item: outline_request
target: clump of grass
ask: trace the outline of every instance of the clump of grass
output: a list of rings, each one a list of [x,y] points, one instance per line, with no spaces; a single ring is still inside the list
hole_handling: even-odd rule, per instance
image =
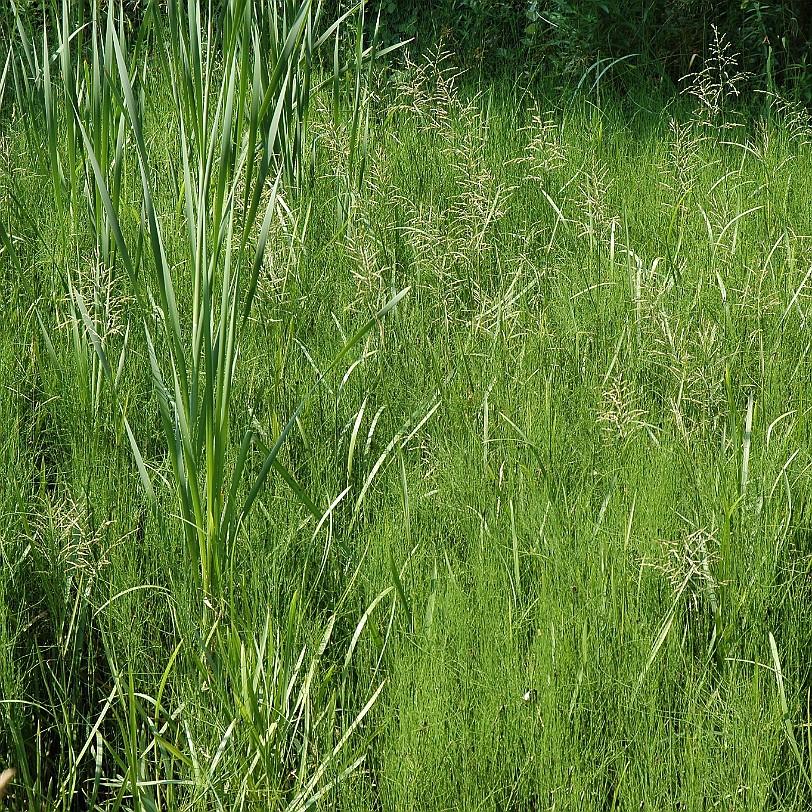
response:
[[[282,182],[301,185],[302,148],[315,50],[337,30],[341,19],[317,37],[320,11],[308,2],[284,5],[245,0],[225,6],[222,18],[204,14],[200,3],[169,2],[165,17],[154,2],[147,7],[144,25],[135,43],[128,42],[111,3],[104,23],[98,4],[91,4],[88,50],[81,11],[76,26],[68,4],[42,32],[42,61],[34,59],[33,36],[18,13],[19,43],[38,82],[18,89],[17,106],[31,109],[37,97],[44,107],[50,171],[65,249],[89,213],[96,277],[65,270],[74,361],[89,418],[99,420],[101,388],[106,379],[149,504],[158,516],[160,494],[139,428],[133,429],[122,385],[131,330],[142,334],[158,408],[188,570],[197,591],[199,641],[189,651],[228,719],[230,700],[240,700],[212,763],[203,771],[198,764],[193,735],[174,726],[174,710],[163,724],[162,695],[182,644],[175,647],[153,696],[136,690],[132,663],[122,662],[109,639],[103,640],[114,687],[78,755],[73,751],[62,788],[68,800],[77,792],[79,761],[94,749],[97,763],[90,804],[95,804],[105,752],[119,764],[122,777],[110,783],[117,808],[126,794],[137,809],[172,796],[177,771],[192,770],[198,790],[222,800],[217,764],[229,746],[250,748],[239,797],[284,798],[288,809],[310,806],[364,757],[345,755],[347,742],[381,692],[380,684],[354,717],[323,714],[329,677],[319,684],[317,676],[334,619],[304,671],[305,649],[294,652],[304,634],[302,610],[293,598],[285,635],[271,639],[269,617],[260,643],[236,597],[234,564],[249,516],[270,472],[277,469],[309,511],[317,509],[279,459],[279,452],[309,396],[298,407],[268,448],[249,427],[235,450],[232,444],[234,387],[273,221],[280,216]],[[155,83],[169,90],[169,107],[161,111],[177,135],[178,169],[176,211],[160,211],[161,193],[146,134],[151,102],[146,93],[150,62]],[[344,343],[309,394],[405,296],[396,293]],[[140,188],[134,208],[122,196],[127,164],[134,169]],[[81,543],[59,553],[72,571],[84,561]],[[58,84],[52,81],[49,33],[58,31]],[[124,753],[101,734],[106,715],[114,721]],[[85,621],[90,611],[90,588],[75,595]],[[362,48],[363,24],[358,25],[357,71],[370,54]],[[263,457],[247,485],[244,477],[258,445]],[[328,743],[337,729],[342,733],[314,760],[309,754],[317,741]],[[113,291],[126,286],[126,327],[119,329],[122,299]],[[59,357],[40,316],[41,333],[57,366]],[[251,735],[229,740],[239,717]],[[170,236],[170,221],[184,236],[177,242]],[[29,764],[25,782],[41,781]],[[63,673],[55,688],[74,679]]]

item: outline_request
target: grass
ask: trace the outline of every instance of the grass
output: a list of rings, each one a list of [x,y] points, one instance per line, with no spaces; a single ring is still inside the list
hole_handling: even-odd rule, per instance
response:
[[[1,459],[0,466],[0,767],[16,767],[6,798],[8,808],[301,809],[808,809],[812,797],[810,754],[809,283],[809,117],[780,98],[738,114],[738,78],[708,65],[685,95],[668,101],[644,89],[623,101],[556,94],[540,86],[476,85],[440,53],[383,70],[349,17],[338,36],[355,36],[348,70],[335,69],[332,38],[319,69],[307,46],[308,9],[261,29],[260,4],[238,4],[217,48],[191,3],[156,41],[132,39],[111,12],[81,30],[55,25],[37,39],[14,33],[0,110]],[[258,37],[294,30],[279,81],[315,88],[304,104],[271,85],[277,70],[259,59]]]

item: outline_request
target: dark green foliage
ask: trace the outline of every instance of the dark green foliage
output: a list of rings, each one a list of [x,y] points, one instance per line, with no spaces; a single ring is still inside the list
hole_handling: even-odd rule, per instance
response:
[[[736,3],[725,0],[436,0],[366,0],[366,26],[370,34],[377,28],[382,46],[409,40],[412,53],[433,49],[439,41],[455,52],[458,60],[489,75],[519,70],[594,83],[600,73],[606,82],[618,78],[627,87],[641,76],[663,78],[675,84],[707,55],[714,25],[741,55],[742,67],[752,74],[756,86],[764,89],[791,88],[805,101],[812,100],[812,0],[742,0]],[[20,0],[16,7],[35,30],[44,24],[53,10],[61,9],[61,0]],[[121,0],[126,25],[137,30],[151,2],[163,7],[161,0]],[[354,4],[345,0],[323,0],[321,20],[331,21]],[[90,1],[69,4],[74,19],[87,18]],[[210,6],[216,20],[222,20],[230,4],[218,0]],[[10,5],[0,12],[0,31],[8,29],[13,17]]]
[[[492,0],[449,0],[404,2],[397,0],[367,0],[367,20],[371,29],[378,20],[381,40],[385,43],[412,39],[411,49],[424,52],[441,40],[464,62],[489,74],[519,69],[536,73],[594,81],[595,77],[617,59],[625,59],[606,78],[616,73],[662,77],[675,83],[707,55],[714,25],[742,56],[742,66],[752,73],[761,87],[793,87],[805,98],[810,92],[810,39],[812,35],[812,4],[807,0],[783,0],[779,2],[708,0]],[[339,6],[338,0],[327,0],[326,7]]]

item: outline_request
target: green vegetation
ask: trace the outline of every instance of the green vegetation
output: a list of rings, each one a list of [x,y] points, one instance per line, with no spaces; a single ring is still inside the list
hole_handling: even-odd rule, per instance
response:
[[[237,0],[219,18],[172,0],[146,5],[141,27],[129,29],[112,4],[56,8],[39,29],[22,13],[10,19],[0,54],[0,766],[18,769],[5,800],[8,809],[674,810],[807,810],[812,802],[812,481],[812,344],[810,337],[812,122],[804,106],[767,94],[741,112],[747,86],[721,36],[677,100],[643,89],[619,101],[591,78],[576,92],[555,90],[528,77],[490,83],[466,77],[440,49],[386,66],[359,10],[334,25],[309,4]]]

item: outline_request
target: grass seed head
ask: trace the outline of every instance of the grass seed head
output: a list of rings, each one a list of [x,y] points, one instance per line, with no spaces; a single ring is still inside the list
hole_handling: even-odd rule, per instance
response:
[[[542,182],[547,174],[555,172],[565,167],[567,163],[566,147],[563,137],[563,124],[556,120],[552,112],[542,114],[540,110],[536,109],[530,125],[523,130],[530,135],[530,140],[525,148],[525,153],[519,160],[526,168],[528,177]]]
[[[744,90],[751,75],[740,69],[740,55],[733,52],[731,44],[725,33],[719,31],[716,25],[711,25],[712,33],[708,57],[700,71],[682,78],[688,82],[687,93],[695,98],[698,103],[696,114],[698,123],[705,126],[725,129],[739,125],[732,117],[736,103]]]
[[[598,417],[598,422],[609,436],[618,438],[624,444],[640,429],[645,427],[645,423],[641,418],[646,414],[645,410],[635,407],[639,396],[621,373],[613,378],[609,386],[602,394],[602,409]]]
[[[718,542],[714,529],[699,528],[688,535],[675,539],[661,539],[663,558],[657,567],[667,578],[671,586],[674,600],[681,595],[686,595],[689,608],[697,610],[703,598],[709,597],[714,598],[719,585],[713,573],[714,564],[718,561]]]

